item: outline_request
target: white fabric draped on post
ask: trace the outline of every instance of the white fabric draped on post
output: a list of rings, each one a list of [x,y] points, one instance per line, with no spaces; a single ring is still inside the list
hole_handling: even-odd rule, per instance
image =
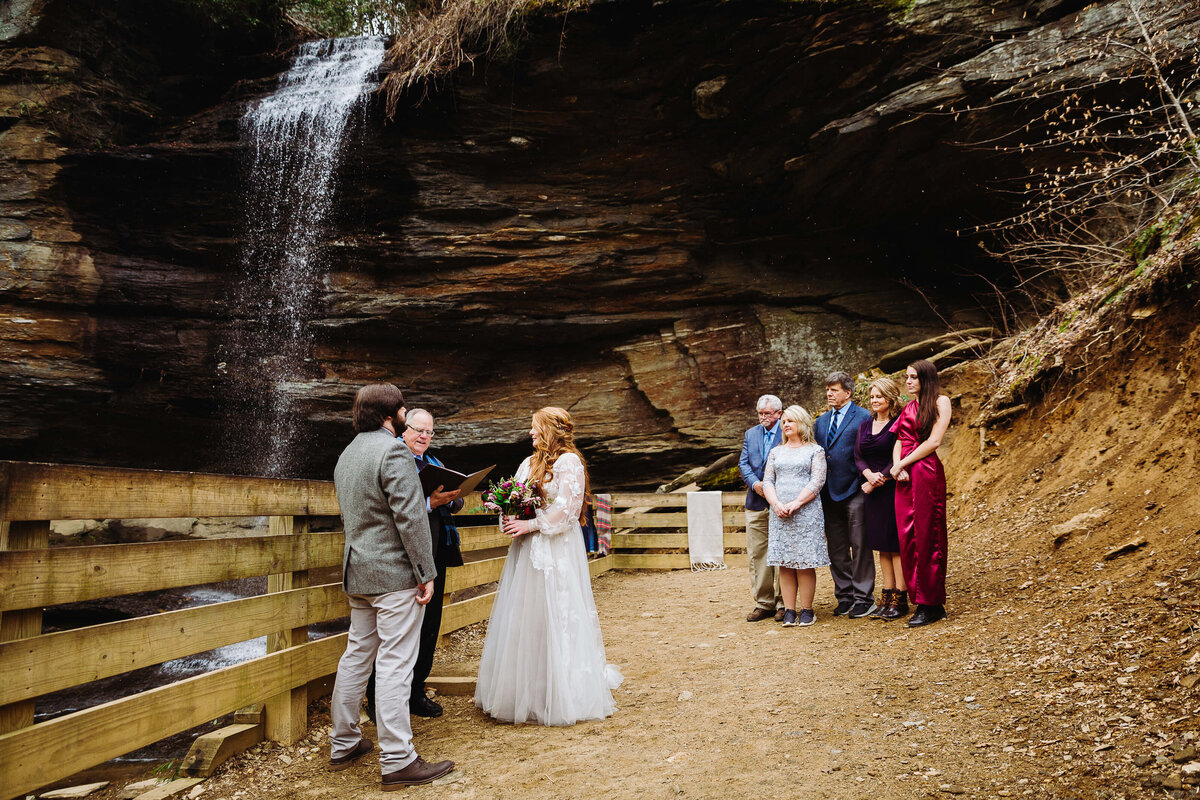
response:
[[[722,514],[722,493],[718,491],[687,492],[688,536],[689,555],[692,571],[722,570],[727,568],[724,562],[724,536]]]

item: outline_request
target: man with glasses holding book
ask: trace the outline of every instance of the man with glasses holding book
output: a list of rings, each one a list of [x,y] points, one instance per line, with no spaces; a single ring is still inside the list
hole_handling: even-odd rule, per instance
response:
[[[425,695],[425,682],[430,674],[441,622],[446,581],[447,567],[463,565],[458,534],[452,515],[462,509],[464,502],[458,490],[444,492],[439,485],[425,500],[433,543],[434,560],[437,570],[432,599],[426,607],[419,640],[419,650],[413,676],[409,707],[412,714],[425,717],[439,717],[443,712],[442,706]],[[408,412],[405,420],[406,426],[403,436],[405,443],[412,452],[419,472],[429,465],[444,466],[440,460],[428,451],[434,437],[434,419],[427,410],[416,408]]]

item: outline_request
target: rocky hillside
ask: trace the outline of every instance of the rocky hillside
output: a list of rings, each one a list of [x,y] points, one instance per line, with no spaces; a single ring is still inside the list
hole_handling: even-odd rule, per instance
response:
[[[1131,34],[1119,3],[933,0],[894,5],[859,2],[615,2],[568,15],[531,18],[521,41],[410,100],[390,122],[377,102],[347,150],[314,322],[316,342],[306,380],[290,388],[311,435],[294,471],[324,476],[349,432],[343,418],[355,387],[368,380],[393,380],[439,417],[440,445],[451,460],[516,465],[531,409],[553,402],[575,412],[600,484],[649,485],[736,448],[760,392],[813,404],[825,371],[866,369],[892,349],[946,330],[990,323],[974,295],[1009,277],[960,231],[1004,212],[1007,199],[993,187],[1028,171],[1031,158],[1013,150],[962,146],[1040,116],[1038,90],[1049,80],[1086,82],[1079,63],[1057,56],[1073,38]],[[0,234],[0,456],[182,468],[250,468],[254,458],[223,441],[229,383],[227,345],[244,312],[230,302],[242,233],[240,116],[249,100],[270,92],[288,54],[287,42],[216,32],[163,35],[163,18],[117,2],[84,19],[71,3],[45,0],[2,22],[0,57]],[[1183,3],[1161,23],[1169,36],[1194,39],[1199,24]],[[992,103],[1000,94],[1026,103]]]

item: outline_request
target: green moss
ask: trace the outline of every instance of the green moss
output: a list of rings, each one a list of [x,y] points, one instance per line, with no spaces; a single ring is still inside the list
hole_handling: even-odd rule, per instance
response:
[[[1148,227],[1139,234],[1130,246],[1128,252],[1134,262],[1139,263],[1157,251],[1161,246],[1164,234],[1164,226],[1160,223]]]
[[[731,491],[743,488],[739,469],[736,465],[727,469],[713,473],[698,481],[702,489],[711,490]]]

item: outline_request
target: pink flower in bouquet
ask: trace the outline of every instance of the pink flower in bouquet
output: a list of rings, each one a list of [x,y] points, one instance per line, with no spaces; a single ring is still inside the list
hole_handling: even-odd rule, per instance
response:
[[[533,485],[510,478],[491,483],[481,496],[484,507],[491,511],[520,519],[533,519],[536,509],[542,505],[542,500]]]

